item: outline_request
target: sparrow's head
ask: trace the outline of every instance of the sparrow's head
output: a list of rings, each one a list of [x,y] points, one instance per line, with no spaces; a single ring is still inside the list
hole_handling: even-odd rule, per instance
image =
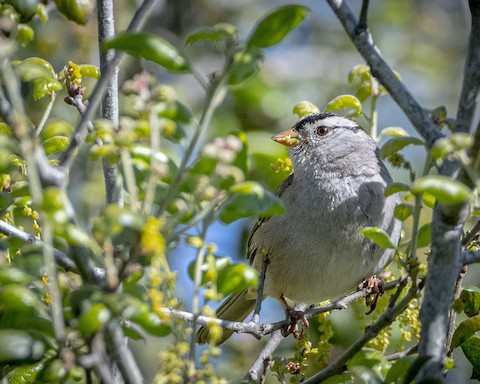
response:
[[[287,146],[295,168],[308,168],[314,163],[316,169],[319,165],[324,171],[340,172],[345,171],[359,167],[366,162],[377,162],[377,149],[375,141],[353,120],[331,113],[310,114],[298,122],[290,129],[273,136],[272,139],[281,144]]]

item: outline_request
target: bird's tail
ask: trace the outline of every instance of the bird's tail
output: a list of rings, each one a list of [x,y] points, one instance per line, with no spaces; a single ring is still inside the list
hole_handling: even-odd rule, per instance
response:
[[[251,287],[228,296],[226,300],[219,307],[216,312],[217,318],[230,321],[243,321],[255,308],[257,296],[257,289]],[[197,342],[201,344],[208,342],[210,338],[209,333],[209,327],[208,324],[202,326],[197,333]],[[233,331],[224,329],[221,338],[214,343],[219,345],[226,341],[233,333]]]

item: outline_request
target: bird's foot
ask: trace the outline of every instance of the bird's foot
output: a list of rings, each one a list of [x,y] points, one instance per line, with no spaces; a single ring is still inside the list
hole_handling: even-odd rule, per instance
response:
[[[287,325],[282,331],[282,335],[285,337],[293,333],[294,338],[298,340],[302,338],[305,329],[309,324],[308,320],[305,315],[304,311],[295,310],[291,307],[287,307],[285,311],[286,315]],[[301,322],[302,326],[299,330],[298,323],[300,320]]]
[[[367,315],[371,313],[375,310],[379,296],[381,296],[384,292],[383,285],[384,287],[384,280],[389,277],[382,274],[378,276],[375,275],[365,280],[358,286],[358,290],[365,290],[371,293],[366,297],[366,305],[371,309],[366,313]]]

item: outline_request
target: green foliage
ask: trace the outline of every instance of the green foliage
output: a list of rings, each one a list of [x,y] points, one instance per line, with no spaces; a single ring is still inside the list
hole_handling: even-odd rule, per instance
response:
[[[104,44],[104,49],[114,49],[127,52],[133,56],[140,57],[158,64],[167,70],[173,72],[190,72],[189,66],[186,60],[175,47],[166,41],[156,36],[145,33],[121,33],[111,40]]]
[[[383,229],[376,227],[365,227],[358,232],[372,241],[376,244],[383,248],[391,248],[393,249],[397,247],[393,242],[388,234]]]
[[[1,1],[2,40],[0,46],[0,98],[15,108],[13,122],[2,113],[0,124],[0,219],[30,236],[26,242],[12,236],[0,236],[0,362],[10,383],[59,382],[68,383],[92,381],[94,369],[82,363],[92,357],[94,342],[107,339],[109,324],[121,323],[124,334],[135,341],[162,337],[157,382],[222,382],[211,363],[221,350],[211,346],[201,354],[197,368],[190,363],[196,357],[191,349],[192,328],[184,322],[166,314],[166,307],[214,316],[204,301],[217,301],[224,296],[258,284],[258,272],[244,261],[233,261],[205,240],[212,225],[220,221],[228,224],[238,220],[284,214],[280,199],[269,191],[293,170],[282,149],[268,147],[268,140],[281,114],[310,83],[276,79],[280,71],[256,78],[272,47],[282,42],[311,12],[302,5],[286,5],[272,10],[258,20],[245,38],[237,26],[224,22],[175,35],[175,45],[153,34],[121,32],[101,48],[117,50],[151,62],[147,67],[154,72],[157,65],[170,73],[134,73],[120,88],[120,117],[118,124],[99,119],[93,122],[72,166],[65,170],[69,178],[63,186],[42,180],[34,155],[41,148],[53,170],[64,172],[55,166],[77,135],[74,127],[101,72],[94,64],[75,64],[97,39],[90,32],[94,1],[73,0],[37,1]],[[366,64],[355,66],[348,75],[349,88],[334,94],[323,110],[343,113],[358,120],[381,145],[380,156],[399,170],[401,177],[387,189],[385,195],[399,194],[403,201],[395,208],[395,217],[405,222],[405,234],[398,246],[378,227],[364,227],[359,233],[381,247],[396,250],[397,267],[392,267],[395,276],[419,273],[419,280],[425,276],[424,258],[412,247],[428,249],[432,241],[429,211],[436,204],[476,203],[478,191],[450,178],[431,175],[431,166],[448,160],[460,162],[474,185],[478,184],[477,167],[472,161],[473,135],[450,133],[427,150],[425,142],[399,126],[377,127],[377,100],[388,93]],[[414,298],[394,325],[385,328],[346,364],[346,372],[328,379],[327,383],[367,382],[408,383],[426,361],[412,355],[389,363],[384,355],[414,344],[420,334],[419,310],[420,298]],[[346,348],[333,333],[334,320],[321,314],[316,331],[311,329],[296,343],[292,357],[275,356],[272,371],[278,379],[299,382],[326,366],[330,352]],[[451,348],[461,348],[480,376],[478,325],[480,292],[477,286],[466,286],[454,306],[469,318],[459,323]],[[59,52],[42,28],[54,11],[87,28],[79,30],[64,18],[53,18],[63,29],[68,43],[85,51]],[[122,202],[106,203],[100,162],[119,170],[114,181],[122,191]],[[405,159],[403,152],[408,147],[429,152],[422,174]],[[365,328],[387,310],[392,291],[379,298],[373,317],[362,317]],[[440,129],[453,127],[443,105],[428,113]],[[77,263],[75,272],[53,266],[52,259],[62,252]],[[301,118],[322,109],[305,100],[293,106],[293,113]],[[188,277],[193,281],[192,302],[183,303],[178,294]],[[184,250],[179,244],[191,245],[197,257],[186,268]],[[94,265],[107,273],[97,281],[83,271]],[[234,345],[232,355],[237,366],[245,359],[245,352]],[[220,326],[212,325],[211,332],[220,334]],[[219,6],[215,21],[223,19]],[[334,50],[343,50],[333,38]],[[233,97],[221,105],[229,91]],[[478,247],[476,239],[468,247]],[[132,65],[125,73],[137,70]],[[67,106],[60,101],[66,95]],[[237,13],[228,20],[238,20]]]
[[[309,10],[307,7],[295,5],[288,5],[276,9],[272,12],[260,20],[252,32],[247,42],[248,47],[254,46],[260,48],[266,48],[277,44],[283,40],[287,35],[301,23],[308,14]]]

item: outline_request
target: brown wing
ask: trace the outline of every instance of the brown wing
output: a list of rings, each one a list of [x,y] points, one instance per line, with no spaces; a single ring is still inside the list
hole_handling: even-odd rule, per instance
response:
[[[263,224],[269,220],[271,216],[267,217],[264,217],[257,220],[251,231],[247,244],[247,256],[251,265],[255,257],[255,255],[258,250],[258,245],[252,244],[252,239],[253,235]],[[293,173],[287,177],[274,192],[277,196],[281,197],[286,188],[290,186],[293,180],[294,175]]]

